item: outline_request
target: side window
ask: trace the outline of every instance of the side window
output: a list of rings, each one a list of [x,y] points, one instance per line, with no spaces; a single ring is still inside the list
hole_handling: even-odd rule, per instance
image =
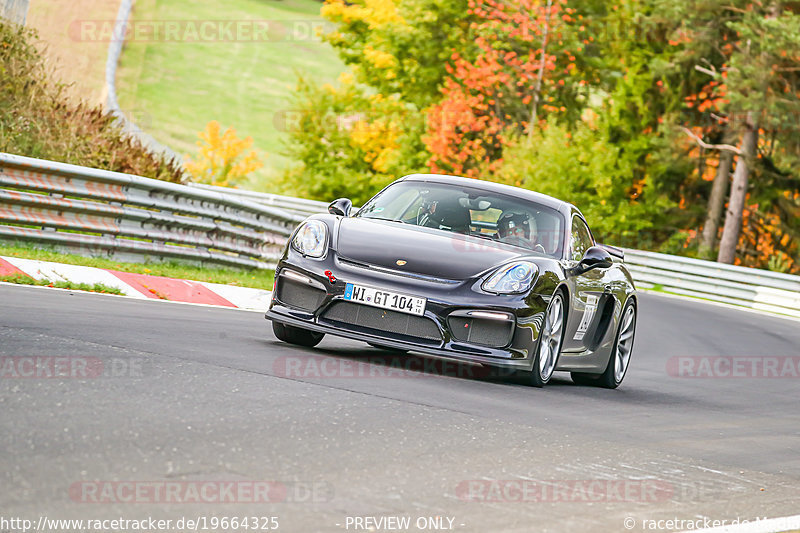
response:
[[[587,226],[579,216],[574,216],[572,222],[571,241],[572,259],[575,261],[580,261],[588,248],[594,245],[591,235]]]

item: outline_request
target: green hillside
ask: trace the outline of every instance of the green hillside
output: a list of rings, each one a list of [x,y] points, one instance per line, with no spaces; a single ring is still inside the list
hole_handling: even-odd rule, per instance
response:
[[[229,0],[224,3],[207,1],[177,0],[141,0],[136,2],[132,18],[135,29],[150,30],[155,27],[153,22],[177,21],[178,33],[156,39],[130,37],[122,56],[117,82],[121,107],[135,118],[142,128],[161,142],[182,153],[196,153],[197,134],[210,120],[217,120],[225,127],[234,127],[240,137],[253,136],[256,149],[269,155],[263,158],[265,166],[254,174],[252,188],[260,188],[267,177],[286,165],[287,159],[280,155],[281,143],[280,113],[287,109],[289,95],[296,81],[296,72],[300,72],[321,83],[334,81],[345,67],[330,46],[311,34],[322,21],[319,15],[320,2],[313,0]],[[194,29],[212,37],[204,42],[190,41]],[[268,30],[254,39],[255,31],[265,20]]]

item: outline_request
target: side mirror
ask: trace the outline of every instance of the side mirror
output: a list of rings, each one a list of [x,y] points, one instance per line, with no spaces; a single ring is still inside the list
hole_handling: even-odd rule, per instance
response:
[[[340,198],[330,203],[328,207],[328,212],[335,215],[348,217],[352,206],[352,201],[347,198]]]
[[[596,268],[608,268],[612,266],[613,262],[612,258],[608,251],[599,246],[591,246],[585,253],[583,257],[573,270],[573,275],[579,275]]]

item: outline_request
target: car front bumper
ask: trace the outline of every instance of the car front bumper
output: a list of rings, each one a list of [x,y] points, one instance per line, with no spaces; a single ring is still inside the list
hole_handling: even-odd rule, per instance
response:
[[[480,280],[448,281],[373,268],[337,258],[331,254],[320,260],[305,258],[288,250],[276,269],[276,285],[270,307],[264,318],[291,326],[388,347],[498,367],[527,370],[532,367],[534,349],[550,297],[536,294],[518,295],[497,295],[480,291]],[[347,283],[374,287],[403,294],[425,297],[427,301],[423,317],[409,317],[396,311],[386,311],[370,306],[344,301],[344,291]],[[474,318],[473,312],[507,315],[508,337],[506,343],[495,333],[500,325]],[[311,296],[298,296],[298,287]],[[405,329],[397,327],[396,321],[404,321]],[[368,317],[364,323],[352,315]],[[291,297],[285,287],[293,287]],[[472,326],[472,334],[464,334]],[[485,332],[488,336],[481,335],[476,331]],[[488,337],[495,339],[487,344]]]

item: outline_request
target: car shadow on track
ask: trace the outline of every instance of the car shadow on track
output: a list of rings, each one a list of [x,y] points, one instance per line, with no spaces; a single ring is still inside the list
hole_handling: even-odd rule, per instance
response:
[[[424,379],[453,378],[458,380],[500,385],[510,392],[516,390],[526,393],[532,389],[523,378],[508,371],[498,371],[480,365],[415,353],[374,348],[367,346],[348,347],[320,346],[312,349],[294,346],[275,340],[262,339],[263,343],[273,348],[280,345],[282,354],[273,361],[271,374],[292,379],[315,381],[342,381],[354,378],[381,379]],[[634,403],[641,406],[654,405],[686,406],[696,408],[700,405],[710,409],[719,407],[717,403],[690,393],[671,393],[651,387],[638,387],[630,382],[615,390],[575,384],[565,372],[557,372],[545,388],[553,393],[566,392],[571,397],[601,400],[622,405]]]
[[[450,378],[500,384],[526,386],[525,378],[512,370],[494,368],[453,359],[397,350],[368,347],[356,348],[327,347],[305,348],[277,342],[265,341],[271,345],[278,345],[291,350],[290,354],[278,356],[273,365],[273,370],[278,375],[299,379],[344,378]],[[570,379],[554,378],[550,386],[574,386]]]

